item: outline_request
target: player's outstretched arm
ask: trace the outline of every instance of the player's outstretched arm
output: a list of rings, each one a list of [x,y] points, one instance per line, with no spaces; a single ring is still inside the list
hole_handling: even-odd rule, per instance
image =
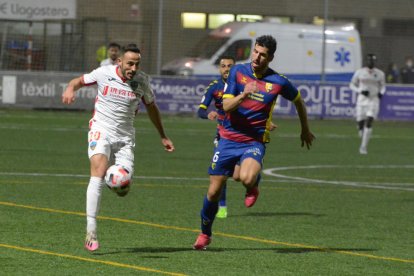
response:
[[[79,78],[72,79],[68,84],[68,85],[62,95],[62,103],[67,104],[72,104],[75,100],[76,91],[85,85],[83,83],[81,77],[77,77]]]
[[[302,98],[300,98],[294,101],[295,105],[301,124],[301,144],[302,148],[306,143],[306,145],[309,150],[315,137],[311,131],[310,131],[307,117],[307,113],[305,103],[304,103]]]
[[[170,152],[174,152],[175,148],[172,141],[166,136],[164,128],[162,123],[161,114],[158,107],[154,101],[146,106],[147,111],[151,121],[158,131],[161,138],[161,141],[166,151]]]

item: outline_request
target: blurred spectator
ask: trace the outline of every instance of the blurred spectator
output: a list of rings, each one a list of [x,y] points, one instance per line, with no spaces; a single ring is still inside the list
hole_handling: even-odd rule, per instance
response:
[[[388,67],[386,73],[386,82],[389,83],[398,83],[400,80],[400,75],[397,64],[392,62],[388,65]]]
[[[97,49],[96,54],[96,60],[97,60],[99,64],[105,59],[107,58],[107,49],[106,45],[102,45]]]
[[[411,57],[407,57],[406,59],[405,66],[402,67],[400,72],[401,78],[401,82],[407,84],[414,84],[414,75],[413,58]]]
[[[108,58],[103,60],[100,62],[100,66],[112,65],[116,65],[118,60],[118,56],[120,51],[121,46],[118,43],[112,42],[108,45],[108,49],[107,52]]]

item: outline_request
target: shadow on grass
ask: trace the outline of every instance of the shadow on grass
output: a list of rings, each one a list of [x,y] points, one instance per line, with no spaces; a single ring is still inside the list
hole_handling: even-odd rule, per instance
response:
[[[288,254],[298,254],[307,253],[318,252],[325,253],[341,251],[348,252],[372,252],[376,251],[376,249],[362,248],[302,248],[298,247],[300,248],[278,248],[274,249],[275,253]]]
[[[189,251],[193,251],[192,247],[188,245],[188,247],[147,247],[125,248],[119,248],[109,252],[104,252],[94,253],[94,255],[109,255],[113,254],[132,253],[173,253]],[[165,258],[167,257],[153,256],[148,256],[148,258]]]
[[[239,214],[234,215],[230,215],[230,216],[235,217],[246,217],[250,216],[255,217],[278,217],[301,216],[320,217],[327,216],[324,214],[317,214],[306,212],[248,212],[250,213]]]
[[[292,248],[270,248],[266,247],[262,248],[221,248],[209,247],[205,252],[220,252],[243,251],[274,251],[274,253],[283,254],[290,254],[319,253],[327,253],[340,251],[349,252],[373,252],[377,249],[363,248],[308,248],[304,247]],[[138,254],[145,253],[155,253],[153,254],[172,253],[192,251],[197,252],[189,246],[187,247],[152,247],[120,248],[116,250],[109,252],[94,253],[93,255],[109,255],[113,254],[134,253]],[[156,259],[169,258],[165,256],[146,255],[141,258],[152,258]]]

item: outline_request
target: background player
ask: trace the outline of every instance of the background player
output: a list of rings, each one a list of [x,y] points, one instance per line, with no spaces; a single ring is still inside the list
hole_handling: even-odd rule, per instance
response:
[[[366,67],[361,68],[356,71],[353,76],[350,85],[351,89],[358,94],[356,106],[356,118],[358,126],[359,134],[361,138],[361,142],[359,150],[360,154],[368,154],[367,149],[370,138],[371,138],[373,121],[377,118],[379,112],[380,100],[385,92],[385,76],[384,72],[377,68],[375,68],[376,56],[373,54],[368,54],[366,58]]]
[[[214,142],[215,147],[217,147],[220,138],[219,133],[219,127],[222,125],[225,113],[223,110],[222,97],[224,92],[224,88],[231,68],[235,63],[235,59],[230,56],[221,56],[219,66],[219,71],[221,78],[212,81],[206,89],[199,107],[198,112],[198,116],[203,119],[207,119],[217,121],[217,130]],[[228,214],[227,210],[226,197],[227,185],[228,184],[224,183],[219,202],[219,209],[216,215],[217,218],[226,218]],[[207,113],[207,109],[214,99],[216,110],[211,111]]]
[[[154,100],[154,94],[150,87],[148,75],[139,70],[141,58],[140,51],[134,43],[123,48],[117,66],[104,66],[80,77],[71,80],[62,96],[62,102],[67,105],[74,102],[77,90],[86,85],[98,84],[98,93],[94,109],[94,114],[89,124],[88,154],[90,161],[91,176],[87,190],[86,206],[87,222],[87,233],[85,241],[85,248],[90,251],[96,251],[99,247],[97,236],[97,217],[99,210],[102,189],[107,168],[112,164],[121,165],[133,174],[134,164],[135,135],[134,120],[141,100],[146,105],[146,109],[150,118],[160,135],[162,144],[168,152],[174,151],[174,146],[171,140],[166,136],[162,122],[159,110]],[[125,192],[119,195],[125,197]]]
[[[269,142],[269,126],[274,105],[279,94],[294,103],[301,123],[301,137],[302,147],[306,144],[308,150],[315,139],[308,126],[306,107],[297,89],[286,79],[267,66],[273,60],[277,44],[275,39],[271,36],[262,36],[257,38],[251,57],[251,63],[235,65],[231,68],[225,92],[223,96],[223,108],[226,113],[223,125],[220,129],[220,141],[216,149],[209,168],[210,184],[200,213],[201,219],[201,231],[192,248],[199,250],[205,249],[211,243],[212,226],[218,207],[218,202],[221,190],[227,178],[232,175],[235,165],[240,161],[240,180],[246,188],[245,207],[251,207],[256,202],[259,192],[257,185],[257,179],[262,167],[262,163],[265,153],[265,143]]]
[[[103,60],[100,62],[100,66],[113,65],[117,65],[118,61],[118,58],[121,47],[118,43],[112,42],[108,45],[107,54],[108,54],[108,58]]]

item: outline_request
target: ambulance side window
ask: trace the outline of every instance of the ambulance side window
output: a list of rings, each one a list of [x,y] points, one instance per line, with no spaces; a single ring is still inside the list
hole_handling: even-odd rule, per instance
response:
[[[252,41],[249,39],[245,39],[243,40],[238,40],[232,43],[221,55],[222,56],[232,56],[235,58],[236,62],[239,61],[244,61],[248,59],[249,59],[250,55]],[[220,61],[220,57],[215,61],[215,65],[218,65]]]

